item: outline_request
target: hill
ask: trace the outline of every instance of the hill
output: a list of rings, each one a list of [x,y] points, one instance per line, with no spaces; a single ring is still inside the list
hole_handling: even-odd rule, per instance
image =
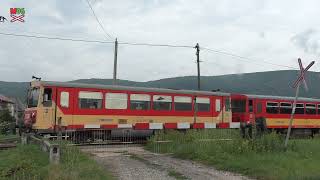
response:
[[[216,76],[201,76],[201,89],[210,91],[219,89],[224,92],[268,95],[291,96],[295,96],[295,90],[291,87],[292,83],[296,80],[299,72],[294,70],[284,70],[280,71],[274,71],[262,72],[239,74],[235,74]],[[130,86],[155,87],[177,89],[197,89],[197,76],[186,76],[182,77],[169,78],[152,81],[143,82],[139,82],[123,80],[119,80],[117,84],[123,85]],[[308,85],[309,91],[306,92],[304,88],[300,88],[300,96],[309,97],[320,98],[320,73],[316,72],[308,72],[306,81]],[[91,83],[96,84],[112,84],[112,79],[80,79],[71,82]]]
[[[235,74],[216,76],[201,76],[201,89],[210,91],[219,89],[224,92],[237,93],[257,94],[266,95],[294,96],[294,90],[291,85],[297,77],[299,71],[291,70],[284,70],[280,71],[273,71],[239,74]],[[197,76],[186,76],[184,77],[176,77],[144,82],[140,82],[124,80],[118,80],[118,85],[130,86],[151,87],[155,87],[177,89],[197,89]],[[11,97],[16,97],[22,100],[25,100],[26,90],[28,86],[28,82],[0,82],[0,94],[2,94]],[[300,96],[307,97],[320,98],[320,73],[316,72],[308,72],[307,77],[307,81],[309,89],[307,92],[301,87]],[[76,82],[98,84],[112,84],[112,79],[80,79],[69,82]]]

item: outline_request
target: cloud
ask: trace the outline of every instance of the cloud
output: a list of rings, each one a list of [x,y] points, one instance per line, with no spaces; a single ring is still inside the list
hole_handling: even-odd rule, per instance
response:
[[[319,33],[313,28],[307,29],[303,27],[320,27],[320,22],[315,19],[320,13],[317,8],[320,4],[317,0],[305,2],[285,0],[280,2],[275,0],[265,1],[245,0],[240,2],[231,0],[205,0],[200,2],[188,0],[140,0],[132,1],[90,0],[91,4],[107,32],[123,42],[139,42],[163,44],[178,44],[194,46],[197,42],[202,46],[225,51],[251,58],[253,62],[248,62],[241,59],[201,50],[200,54],[202,75],[215,75],[285,69],[284,67],[265,64],[264,60],[272,63],[296,66],[296,57],[311,58],[319,54]],[[32,75],[40,76],[46,80],[55,80],[64,81],[81,78],[112,78],[113,66],[113,44],[101,44],[0,36],[0,80],[13,81],[29,81]],[[53,0],[39,1],[34,0],[22,1],[13,1],[5,0],[0,8],[0,15],[8,15],[9,7],[24,7],[26,11],[26,22],[22,24],[12,23],[0,24],[0,32],[32,34],[86,39],[109,40],[96,22],[85,0],[73,1],[57,1]],[[195,49],[120,45],[118,57],[118,78],[139,81],[144,81],[177,76],[196,75]]]
[[[309,29],[305,31],[300,33],[299,33],[292,38],[293,43],[300,48],[301,48],[307,53],[315,54],[315,55],[319,56],[320,54],[320,31],[318,31],[314,29]]]

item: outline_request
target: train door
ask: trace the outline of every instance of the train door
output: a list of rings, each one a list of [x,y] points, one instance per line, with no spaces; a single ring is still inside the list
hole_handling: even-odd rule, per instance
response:
[[[256,119],[254,119],[258,133],[264,132],[265,131],[267,126],[266,124],[266,120],[263,115],[263,101],[260,99],[255,99],[255,104],[254,115],[255,113],[254,118]]]
[[[54,118],[55,107],[53,102],[54,92],[53,88],[49,87],[44,87],[42,95],[43,95],[42,97],[43,121],[43,125],[47,126],[47,128],[48,128],[52,127],[55,123],[55,116]]]
[[[251,98],[249,98],[248,101],[248,108],[249,120],[251,123],[255,122],[255,114],[256,110],[255,106],[256,108],[255,104],[255,100]]]
[[[239,122],[245,124],[246,124],[249,119],[248,120],[247,109],[247,100],[248,102],[247,96],[243,95],[233,94],[232,96],[231,94],[231,99],[232,117],[232,122]]]
[[[211,102],[210,97],[204,96],[198,97],[200,96],[196,97],[195,102],[196,103],[195,110],[196,113],[195,114],[197,118],[197,122],[202,122],[208,120],[208,116],[211,120],[212,119],[212,115]]]
[[[213,122],[216,123],[223,123],[224,117],[222,102],[223,101],[222,97],[218,96],[214,96],[213,100],[214,106],[212,114]]]
[[[222,113],[223,111],[223,122],[227,122],[230,123],[232,119],[231,111],[230,98],[229,96],[225,96],[227,97],[223,97],[223,104],[222,104],[223,106],[222,111],[223,109]]]
[[[255,117],[257,118],[258,117],[262,117],[262,111],[263,107],[262,103],[263,103],[260,99],[256,99],[255,102]]]
[[[74,92],[73,88],[68,88],[62,87],[64,88],[58,88],[57,93],[57,110],[56,114],[57,118],[61,118],[61,126],[66,126],[74,124],[73,120],[74,102]]]

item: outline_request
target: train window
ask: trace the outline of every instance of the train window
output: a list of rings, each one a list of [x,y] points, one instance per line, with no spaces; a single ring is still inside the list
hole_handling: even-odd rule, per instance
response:
[[[267,102],[266,107],[266,112],[270,114],[278,114],[279,112],[279,104],[276,102]]]
[[[175,96],[174,99],[174,107],[175,111],[191,111],[192,109],[192,99],[191,97],[183,96]]]
[[[127,109],[127,103],[128,95],[124,93],[106,93],[106,97],[105,106],[106,109]]]
[[[246,101],[244,100],[232,100],[231,102],[232,112],[242,113],[246,111],[245,108],[246,110]]]
[[[101,109],[102,107],[102,101],[103,97],[102,93],[98,92],[94,92],[80,91],[79,94],[79,108],[84,109]]]
[[[30,92],[29,90],[28,97],[28,106],[29,108],[33,107],[37,107],[38,106],[39,94],[39,88],[36,88],[32,89]]]
[[[306,114],[316,114],[316,105],[314,104],[306,104]]]
[[[304,104],[302,103],[297,103],[296,105],[295,114],[304,114]]]
[[[172,98],[171,96],[155,95],[153,97],[153,109],[156,110],[171,110]]]
[[[318,113],[320,116],[320,104],[317,105],[318,109]]]
[[[150,102],[151,98],[150,95],[146,94],[131,94],[130,97],[130,109],[133,110],[149,110],[150,108]]]
[[[280,114],[291,114],[292,112],[292,103],[280,103]]]
[[[52,88],[46,88],[44,89],[43,98],[43,106],[46,107],[51,107],[52,105]]]
[[[215,108],[216,112],[220,112],[221,110],[221,100],[220,99],[216,99],[215,104]]]
[[[210,110],[210,99],[208,98],[200,97],[196,97],[196,101],[197,109],[198,112],[209,112]]]
[[[68,108],[69,106],[69,92],[61,92],[60,97],[60,106],[63,107]]]
[[[226,96],[225,103],[225,111],[230,111],[230,99],[227,97]]]

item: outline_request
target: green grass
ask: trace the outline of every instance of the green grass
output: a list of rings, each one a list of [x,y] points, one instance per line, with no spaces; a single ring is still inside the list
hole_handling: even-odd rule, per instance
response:
[[[39,145],[18,145],[17,148],[7,150],[3,151],[0,151],[0,179],[42,179],[55,180],[66,179],[70,180],[87,179],[93,179],[91,180],[100,179],[102,180],[107,179],[113,179],[113,177],[101,167],[92,159],[87,155],[82,153],[75,147],[70,147],[64,146],[62,152],[62,156],[61,163],[57,165],[50,164],[48,158],[48,154],[40,150]]]
[[[189,179],[182,174],[173,170],[170,170],[168,174],[169,176],[173,177],[178,180],[186,180]]]
[[[172,153],[175,157],[194,160],[210,165],[222,170],[232,171],[260,179],[320,179],[320,138],[312,139],[291,140],[288,149],[283,148],[284,138],[273,133],[263,136],[254,140],[247,140],[240,138],[238,130],[228,130],[224,131],[217,129],[215,130],[197,131],[193,130],[183,133],[173,132],[159,133],[150,139],[146,147],[149,150],[160,153]],[[158,143],[154,141],[170,141],[166,143]]]
[[[0,143],[3,142],[5,142],[9,140],[9,141],[15,139],[19,139],[19,137],[16,133],[16,135],[13,134],[7,135],[0,134]]]

